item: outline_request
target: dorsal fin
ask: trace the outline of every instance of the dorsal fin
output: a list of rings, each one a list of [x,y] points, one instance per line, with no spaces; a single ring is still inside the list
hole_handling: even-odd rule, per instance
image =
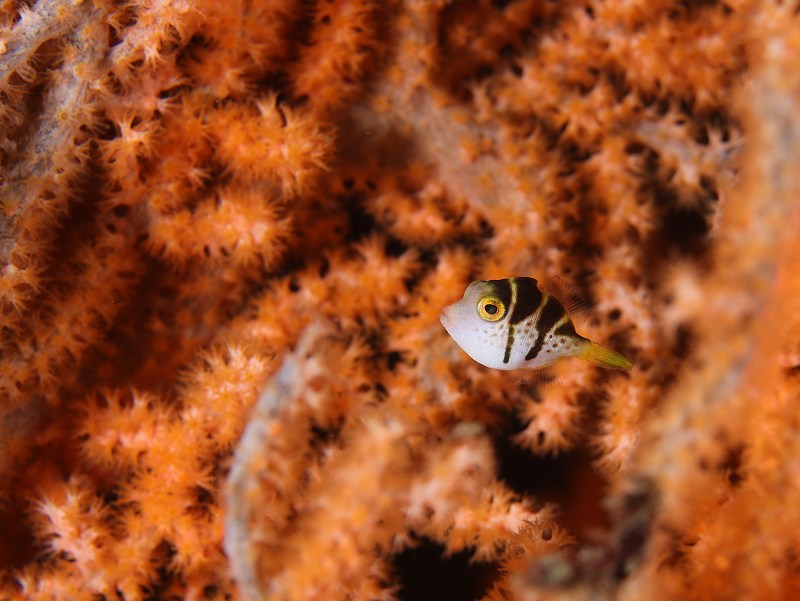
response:
[[[539,283],[539,289],[546,294],[555,297],[566,309],[574,323],[583,323],[588,317],[590,312],[591,306],[590,302],[584,297],[578,289],[567,283],[557,275]]]

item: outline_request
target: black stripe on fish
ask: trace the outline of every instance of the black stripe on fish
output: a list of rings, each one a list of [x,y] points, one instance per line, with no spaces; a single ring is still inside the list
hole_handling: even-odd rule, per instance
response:
[[[500,280],[489,280],[488,283],[491,289],[492,294],[496,296],[504,305],[507,312],[511,310],[512,300],[512,286],[509,279],[504,279]]]
[[[557,328],[555,330],[552,334],[559,336],[571,338],[577,338],[578,336],[573,323],[570,318],[568,320]]]
[[[513,282],[516,287],[516,302],[510,317],[510,324],[516,324],[524,320],[534,314],[539,307],[542,301],[542,294],[537,285],[537,279],[523,277],[521,278],[513,278]]]
[[[516,287],[510,278],[495,280],[490,280],[486,282],[490,289],[490,294],[494,295],[502,302],[505,307],[506,314],[509,315],[513,310],[516,292]],[[510,348],[513,343],[513,328],[509,327],[509,335],[504,356],[504,362],[507,363],[510,356]]]
[[[544,295],[544,305],[537,321],[537,336],[532,347],[525,356],[526,360],[534,359],[542,349],[546,337],[566,313],[564,307],[553,297],[548,295]]]
[[[537,285],[539,283],[533,278],[522,277],[520,278],[511,278],[513,305],[509,319],[509,328],[503,361],[504,363],[508,363],[510,359],[510,355],[515,339],[516,329],[518,324],[534,315],[543,303],[544,298]]]

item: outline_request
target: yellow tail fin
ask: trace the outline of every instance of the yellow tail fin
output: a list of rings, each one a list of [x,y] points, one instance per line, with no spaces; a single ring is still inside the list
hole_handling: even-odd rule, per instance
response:
[[[615,369],[627,370],[632,367],[632,363],[625,357],[601,345],[590,341],[586,346],[584,351],[580,356],[580,358],[603,367]]]

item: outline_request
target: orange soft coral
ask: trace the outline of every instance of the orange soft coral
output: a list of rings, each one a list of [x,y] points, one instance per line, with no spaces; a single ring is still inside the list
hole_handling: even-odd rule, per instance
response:
[[[170,1],[0,2],[0,495],[0,599],[229,599],[409,599],[418,588],[408,560],[434,550],[437,581],[470,583],[469,599],[788,598],[797,593],[796,416],[798,355],[796,244],[789,235],[798,187],[790,157],[798,156],[797,13],[784,3],[541,1]],[[557,275],[579,287],[596,308],[581,330],[633,358],[632,372],[607,374],[587,365],[570,366],[556,381],[484,369],[469,359],[442,330],[437,314],[475,278]]]

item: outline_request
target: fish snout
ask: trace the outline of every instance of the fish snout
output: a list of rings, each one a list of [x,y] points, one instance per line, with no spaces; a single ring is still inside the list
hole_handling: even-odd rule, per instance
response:
[[[453,305],[450,305],[443,308],[440,313],[439,318],[440,321],[445,328],[448,329],[448,325],[452,323],[453,315]]]

